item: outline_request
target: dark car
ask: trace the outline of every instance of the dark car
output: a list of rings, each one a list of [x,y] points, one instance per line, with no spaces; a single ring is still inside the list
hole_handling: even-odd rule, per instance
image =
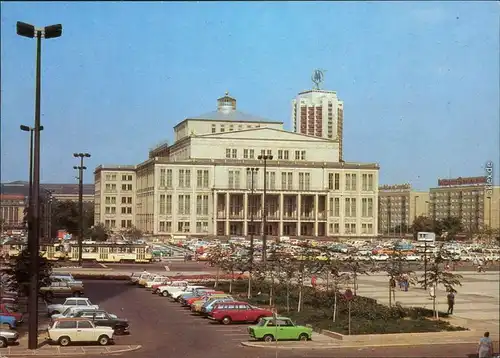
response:
[[[87,318],[92,320],[96,326],[104,326],[113,328],[117,335],[129,334],[129,322],[125,319],[121,319],[114,315],[102,310],[82,310],[77,312],[74,316],[75,317]]]

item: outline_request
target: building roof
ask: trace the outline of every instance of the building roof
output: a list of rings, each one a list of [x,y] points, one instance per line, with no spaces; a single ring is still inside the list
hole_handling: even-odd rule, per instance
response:
[[[59,184],[53,183],[48,184],[41,184],[40,187],[56,195],[77,195],[79,192],[79,184],[67,184],[63,183]],[[17,182],[6,183],[2,183],[0,187],[0,193],[8,195],[17,195],[28,196],[29,192],[29,185],[27,182],[15,181]],[[83,184],[83,195],[94,195],[95,188],[94,184]],[[45,190],[41,190],[42,192]]]
[[[280,123],[284,123],[277,121],[272,121],[264,118],[249,114],[236,110],[225,112],[217,110],[196,116],[187,118],[193,120],[201,120],[224,121],[247,122],[263,122]]]

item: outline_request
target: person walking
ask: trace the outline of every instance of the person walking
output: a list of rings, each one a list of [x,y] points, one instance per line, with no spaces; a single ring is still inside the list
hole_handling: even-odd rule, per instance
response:
[[[491,358],[493,355],[493,345],[492,341],[489,337],[489,332],[485,332],[483,337],[480,339],[478,347],[478,357],[481,358]]]
[[[453,314],[453,310],[455,301],[455,295],[451,289],[447,296],[448,308],[447,314],[451,315]]]

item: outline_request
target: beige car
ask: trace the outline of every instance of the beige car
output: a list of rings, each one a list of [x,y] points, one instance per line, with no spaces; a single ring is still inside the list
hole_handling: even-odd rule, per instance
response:
[[[48,329],[49,338],[52,342],[56,342],[62,346],[67,346],[74,342],[86,343],[91,342],[96,342],[101,345],[108,345],[113,341],[114,329],[111,327],[99,326],[95,326],[91,320],[83,318],[61,318],[55,320],[53,324]]]

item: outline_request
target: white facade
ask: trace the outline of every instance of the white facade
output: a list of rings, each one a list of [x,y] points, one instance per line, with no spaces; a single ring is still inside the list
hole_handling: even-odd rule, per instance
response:
[[[378,219],[378,165],[339,162],[339,142],[332,140],[284,131],[280,122],[254,122],[250,116],[236,112],[236,101],[227,95],[218,101],[232,100],[231,109],[219,117],[219,112],[209,114],[207,120],[196,118],[183,121],[175,128],[177,141],[173,145],[150,152],[150,159],[135,167],[136,177],[134,223],[141,230],[156,235],[191,235],[246,236],[252,234],[261,235],[264,215],[266,234],[272,236],[345,237],[371,237],[376,235]],[[101,207],[95,219],[104,222],[106,209],[102,208],[108,184],[103,173],[111,172],[113,168],[99,167],[96,171],[96,186],[101,187],[99,192]],[[264,195],[264,162],[257,157],[262,154],[271,155],[273,160],[266,160],[266,216],[263,209]],[[253,178],[253,191],[251,168],[258,169]],[[222,124],[224,131],[217,130]]]

